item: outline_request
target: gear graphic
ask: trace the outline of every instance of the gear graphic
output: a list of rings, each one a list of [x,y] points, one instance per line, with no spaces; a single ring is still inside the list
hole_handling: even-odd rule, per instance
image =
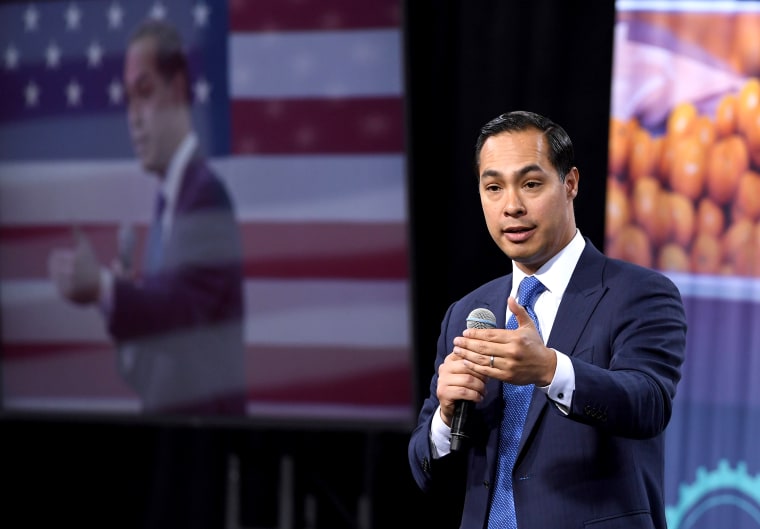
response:
[[[679,499],[676,506],[666,506],[666,514],[667,526],[671,529],[689,529],[704,512],[719,505],[731,505],[744,511],[757,523],[757,527],[760,528],[760,474],[753,477],[748,474],[746,462],[739,462],[734,470],[726,459],[722,459],[715,470],[709,471],[702,467],[697,469],[695,482],[688,484],[681,483],[679,489]]]

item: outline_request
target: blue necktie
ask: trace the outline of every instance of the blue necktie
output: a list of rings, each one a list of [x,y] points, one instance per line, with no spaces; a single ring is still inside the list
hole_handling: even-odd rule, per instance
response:
[[[163,247],[162,236],[162,218],[165,205],[165,198],[163,193],[157,194],[154,217],[149,231],[145,265],[148,272],[155,272],[159,270],[161,263],[162,245]]]
[[[502,386],[505,406],[501,424],[498,447],[498,464],[489,518],[489,529],[517,529],[516,515],[513,494],[512,471],[516,460],[519,443],[534,385],[518,386],[504,382]],[[518,302],[525,307],[527,312],[534,322],[540,334],[540,328],[533,307],[537,298],[546,288],[535,276],[528,276],[522,280],[518,288]],[[518,325],[514,313],[507,322],[506,329],[517,329]]]

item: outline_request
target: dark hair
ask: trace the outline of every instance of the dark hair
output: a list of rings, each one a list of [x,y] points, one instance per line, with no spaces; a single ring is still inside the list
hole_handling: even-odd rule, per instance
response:
[[[192,101],[192,95],[190,85],[189,64],[183,46],[181,37],[177,30],[171,25],[158,19],[147,19],[138,26],[132,34],[129,41],[130,45],[136,41],[145,38],[152,38],[156,44],[156,64],[159,73],[164,80],[170,82],[177,74],[183,77],[188,105]]]
[[[569,136],[563,128],[544,116],[529,111],[514,111],[504,113],[486,123],[481,129],[475,145],[475,173],[479,176],[479,158],[483,145],[488,138],[503,132],[523,131],[529,129],[535,129],[542,132],[550,147],[549,160],[553,167],[558,171],[560,180],[564,182],[565,176],[574,166],[574,152],[572,142]]]

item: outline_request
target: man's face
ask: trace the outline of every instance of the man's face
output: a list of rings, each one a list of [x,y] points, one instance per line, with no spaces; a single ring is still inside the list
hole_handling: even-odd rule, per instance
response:
[[[135,152],[145,170],[164,176],[172,154],[183,137],[178,125],[184,103],[181,96],[181,84],[179,76],[167,82],[158,72],[155,59],[155,41],[151,38],[142,38],[132,43],[127,50],[124,72],[124,81],[128,103],[128,125]]]
[[[501,133],[488,139],[481,150],[479,162],[480,180],[479,188],[482,207],[489,232],[496,243],[505,254],[517,262],[519,267],[531,275],[566,245],[576,232],[573,207],[573,200],[577,193],[578,177],[577,169],[572,168],[563,183],[548,158],[549,146],[541,133],[533,128],[525,131],[510,133]]]

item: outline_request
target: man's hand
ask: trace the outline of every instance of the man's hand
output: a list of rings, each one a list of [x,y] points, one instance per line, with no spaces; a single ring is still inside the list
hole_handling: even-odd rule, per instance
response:
[[[546,347],[533,321],[524,307],[518,304],[512,296],[508,301],[510,309],[517,319],[518,328],[513,330],[503,329],[466,329],[461,337],[455,338],[453,353],[461,358],[472,372],[494,378],[517,385],[535,384],[541,387],[550,384],[556,370],[556,352]]]
[[[485,396],[485,382],[487,377],[468,368],[458,355],[450,353],[438,369],[437,396],[439,400],[441,409],[441,417],[446,425],[451,426],[457,400],[471,400],[479,403]]]
[[[48,265],[50,278],[56,286],[63,297],[75,303],[86,304],[97,302],[100,296],[100,281],[101,267],[90,241],[80,228],[75,226],[73,230],[74,244],[73,248],[62,248],[54,249],[49,256]]]

